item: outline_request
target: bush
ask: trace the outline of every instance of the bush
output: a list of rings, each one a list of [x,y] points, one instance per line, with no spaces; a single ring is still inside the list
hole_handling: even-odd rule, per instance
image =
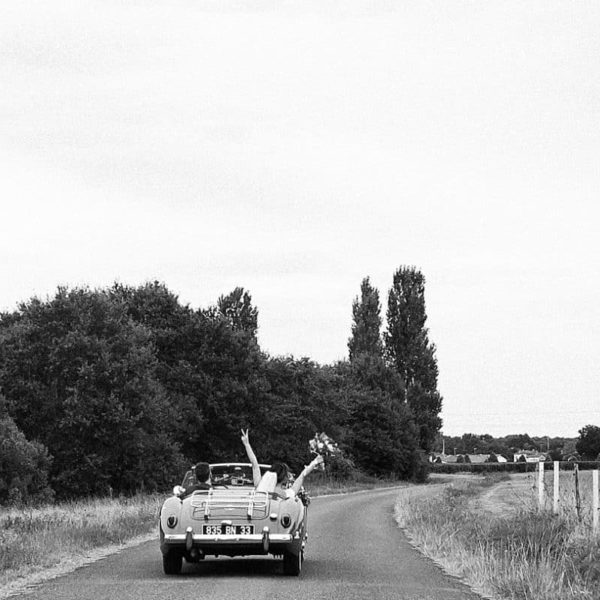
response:
[[[351,458],[340,454],[341,455],[331,455],[326,458],[326,468],[328,474],[332,479],[340,481],[356,479],[359,473],[357,468]]]
[[[414,472],[411,480],[415,483],[424,483],[428,481],[429,475],[431,471],[431,465],[429,461],[421,456],[421,460],[416,463]]]
[[[40,443],[28,441],[10,417],[0,418],[0,437],[1,441],[0,464],[0,504],[8,504],[17,505],[44,500],[52,499],[53,493],[48,484],[48,472],[51,462],[51,458],[48,454],[47,448]]]

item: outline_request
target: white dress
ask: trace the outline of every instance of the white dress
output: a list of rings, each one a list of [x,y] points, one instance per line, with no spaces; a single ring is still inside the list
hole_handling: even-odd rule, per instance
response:
[[[277,483],[277,474],[271,471],[267,471],[262,477],[259,483],[256,488],[256,491],[263,492],[273,493]]]
[[[271,471],[267,471],[262,477],[256,489],[257,492],[262,492],[273,493],[277,485],[277,474]],[[285,489],[285,498],[291,498],[295,495],[293,489]]]

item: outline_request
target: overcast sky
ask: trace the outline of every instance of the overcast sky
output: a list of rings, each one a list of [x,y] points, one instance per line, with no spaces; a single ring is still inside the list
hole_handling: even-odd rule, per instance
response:
[[[412,264],[425,274],[429,337],[437,346],[445,433],[575,435],[586,423],[600,425],[600,207],[600,3],[593,1],[495,1],[219,0],[3,0],[0,13],[0,310],[14,310],[20,301],[55,293],[57,285],[109,286],[114,280],[133,285],[157,278],[193,307],[207,307],[238,285],[249,290],[258,309],[260,346],[273,355],[307,356],[323,364],[347,357],[352,304],[365,275],[380,291],[384,307],[395,269]]]

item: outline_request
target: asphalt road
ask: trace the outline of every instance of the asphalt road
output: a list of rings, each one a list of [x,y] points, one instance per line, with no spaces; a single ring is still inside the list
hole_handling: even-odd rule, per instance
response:
[[[475,600],[480,598],[457,580],[447,575],[411,547],[393,519],[393,507],[397,490],[380,490],[372,492],[313,499],[309,512],[309,537],[306,556],[301,575],[297,577],[283,575],[281,561],[270,558],[211,558],[197,564],[185,564],[181,576],[165,576],[162,571],[161,557],[157,542],[145,543],[108,557],[37,587],[25,595],[17,596],[25,600],[90,600],[219,599],[317,600],[390,599],[431,600]]]

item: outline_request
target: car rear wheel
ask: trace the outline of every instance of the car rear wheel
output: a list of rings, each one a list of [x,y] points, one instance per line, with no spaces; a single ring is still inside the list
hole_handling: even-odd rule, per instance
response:
[[[298,576],[301,572],[303,557],[303,551],[301,550],[296,554],[286,551],[283,556],[283,569],[285,574],[288,575]]]
[[[170,575],[175,575],[180,573],[182,568],[182,554],[171,551],[163,555],[163,569],[165,574]]]

